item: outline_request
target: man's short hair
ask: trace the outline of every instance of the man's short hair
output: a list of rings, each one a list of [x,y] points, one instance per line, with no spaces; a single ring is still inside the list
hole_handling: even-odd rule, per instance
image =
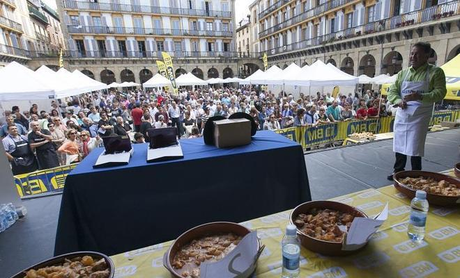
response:
[[[141,138],[145,136],[141,133],[139,132],[138,132],[134,134],[134,138],[136,141]]]
[[[418,42],[414,44],[413,47],[417,47],[422,49],[426,54],[431,54],[432,49],[430,43],[426,42]]]
[[[19,110],[19,107],[17,106],[13,106],[12,108],[12,112],[15,112]]]

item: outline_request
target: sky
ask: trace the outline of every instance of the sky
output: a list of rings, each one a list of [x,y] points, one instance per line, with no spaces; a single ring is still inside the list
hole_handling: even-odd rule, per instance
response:
[[[248,10],[249,5],[255,0],[236,0],[235,7],[236,5],[236,13],[235,11],[236,17],[236,23],[238,24],[239,21],[244,18],[249,14],[249,8]],[[49,6],[53,8],[54,9],[56,9],[56,0],[41,0],[44,2]]]

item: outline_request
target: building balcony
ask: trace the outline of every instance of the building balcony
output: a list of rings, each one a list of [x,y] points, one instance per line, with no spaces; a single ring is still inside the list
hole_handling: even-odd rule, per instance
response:
[[[37,40],[47,43],[51,42],[50,38],[45,35],[42,34],[38,32],[35,32],[35,33]]]
[[[364,35],[368,35],[386,31],[395,31],[399,28],[410,27],[415,27],[414,25],[424,24],[432,22],[436,22],[442,19],[446,19],[453,16],[460,15],[460,2],[456,1],[451,1],[451,2],[435,6],[422,10],[412,12],[382,20],[368,23],[363,25],[345,29],[340,31],[323,35],[278,47],[271,48],[267,50],[267,55],[274,55],[299,50],[305,50],[319,46],[323,46],[332,43],[347,39],[359,37]]]
[[[9,6],[15,9],[16,8],[16,4],[15,4],[14,0],[0,0],[1,3],[4,3]]]
[[[134,13],[160,14],[175,15],[186,15],[204,17],[215,17],[232,18],[232,13],[228,11],[203,10],[197,9],[175,8],[167,7],[161,7],[141,5],[129,5],[125,4],[105,3],[98,3],[83,1],[65,0],[63,3],[65,9],[70,10],[89,11],[87,10],[96,11],[121,12]]]
[[[198,30],[167,29],[161,28],[141,28],[133,27],[129,28],[125,27],[92,26],[71,25],[67,25],[68,32],[72,34],[113,34],[136,35],[146,35],[169,36],[199,36],[222,37],[232,37],[232,32],[228,31],[220,31]]]
[[[451,1],[451,2],[435,6],[422,10],[416,11],[374,22],[367,23],[362,25],[323,35],[278,47],[271,48],[267,50],[267,55],[273,55],[298,50],[304,50],[308,48],[324,45],[342,40],[384,31],[397,30],[398,28],[407,27],[420,24],[425,24],[431,22],[435,22],[439,20],[460,14],[460,3],[457,1]]]
[[[20,57],[25,59],[30,56],[30,55],[29,51],[19,48],[6,45],[2,44],[0,44],[0,55],[16,56]]]
[[[6,18],[2,16],[0,16],[0,26],[3,26],[7,28],[15,30],[18,32],[22,33],[23,31],[22,25],[21,24],[14,21],[10,19]]]
[[[28,5],[29,13],[30,16],[35,19],[41,22],[46,25],[50,24],[49,23],[47,17],[34,6],[32,5]]]
[[[322,4],[307,11],[299,13],[299,14],[278,24],[259,32],[259,37],[264,37],[283,29],[308,20],[313,20],[314,17],[323,15],[329,11],[339,7],[345,6],[348,4],[352,4],[360,0],[333,0]]]
[[[161,51],[66,51],[63,56],[65,58],[75,58],[104,59],[117,59],[130,58],[128,59],[136,58],[143,59],[141,58],[150,59],[162,59]],[[167,51],[173,58],[178,59],[208,58],[216,59],[223,58],[235,59],[246,58],[254,58],[258,59],[261,57],[260,53],[242,53],[226,51]]]
[[[264,11],[260,12],[258,18],[261,19],[265,16],[269,14],[279,8],[285,4],[289,3],[292,0],[279,0],[279,1],[270,6],[266,9]]]

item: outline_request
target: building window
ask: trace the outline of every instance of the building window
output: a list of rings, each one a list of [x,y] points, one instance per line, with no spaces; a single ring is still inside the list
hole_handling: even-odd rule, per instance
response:
[[[85,57],[86,55],[85,47],[84,44],[83,40],[75,40],[77,50],[80,57]]]
[[[349,13],[348,15],[347,13],[347,28],[352,28],[353,20],[353,13]]]
[[[192,21],[192,30],[197,31],[198,29],[197,25],[197,21]]]
[[[206,28],[207,31],[212,31],[213,29],[213,23],[211,22],[207,22],[206,25],[207,30]]]
[[[229,24],[227,23],[223,23],[222,26],[222,31],[228,32],[229,30]]]
[[[146,51],[145,42],[143,41],[138,41],[137,44],[138,42],[138,47],[140,56],[142,57],[146,57]]]
[[[223,46],[223,51],[226,52],[230,51],[230,44],[228,43],[224,43]]]
[[[335,19],[336,20],[334,17],[332,20],[331,18],[330,25],[330,33],[334,33],[335,31],[335,21],[336,23]]]
[[[157,51],[164,51],[164,42],[160,41],[159,41],[155,44],[157,44]]]
[[[373,22],[374,20],[375,6],[372,6],[368,8],[368,22]]]
[[[210,42],[208,42],[208,51],[213,52],[214,50],[214,43]]]
[[[72,25],[80,25],[80,21],[78,16],[70,16],[70,20]],[[34,25],[34,30],[35,28],[35,23]]]
[[[192,0],[190,0],[188,1],[189,5],[189,9],[193,9],[193,5]]]
[[[127,57],[127,51],[126,42],[124,41],[118,41],[118,45],[120,53],[122,56],[123,57]]]

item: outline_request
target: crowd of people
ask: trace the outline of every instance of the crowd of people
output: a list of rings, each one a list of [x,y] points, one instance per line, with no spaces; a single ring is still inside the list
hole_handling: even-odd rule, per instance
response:
[[[94,92],[60,101],[52,101],[50,111],[42,110],[35,104],[27,111],[21,111],[16,105],[10,110],[4,111],[4,117],[0,118],[2,142],[15,174],[29,172],[39,169],[47,169],[80,161],[96,147],[101,145],[103,137],[117,135],[130,137],[134,143],[142,143],[148,141],[147,130],[152,128],[175,127],[180,138],[191,138],[200,137],[207,119],[213,116],[222,116],[227,117],[236,112],[245,112],[253,117],[260,130],[274,130],[296,126],[313,126],[326,123],[391,115],[396,108],[389,106],[385,97],[379,98],[379,95],[369,90],[361,95],[357,94],[342,95],[335,98],[329,93],[325,94],[318,93],[314,96],[305,96],[302,92],[298,98],[284,92],[277,94],[246,86],[238,88],[213,88],[190,90],[182,89],[177,96],[161,90],[145,90],[138,89],[123,91]]]

